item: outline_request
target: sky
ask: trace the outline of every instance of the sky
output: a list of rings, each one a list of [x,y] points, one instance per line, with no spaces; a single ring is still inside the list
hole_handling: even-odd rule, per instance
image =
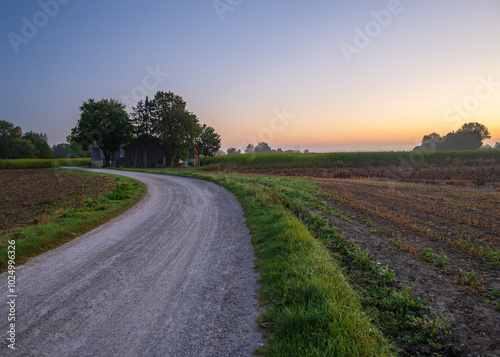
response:
[[[187,101],[187,109],[197,115],[201,123],[213,126],[221,136],[223,150],[232,147],[243,149],[250,143],[267,142],[271,147],[308,149],[312,152],[363,151],[409,151],[419,144],[424,135],[434,132],[444,135],[469,122],[480,122],[489,128],[493,138],[484,142],[492,145],[500,139],[500,0],[386,0],[382,1],[216,0],[48,0],[32,1],[10,0],[0,2],[0,119],[12,122],[26,131],[47,133],[50,145],[63,143],[80,116],[79,106],[89,99],[115,98],[126,105],[128,111],[140,100],[159,91],[172,91]]]

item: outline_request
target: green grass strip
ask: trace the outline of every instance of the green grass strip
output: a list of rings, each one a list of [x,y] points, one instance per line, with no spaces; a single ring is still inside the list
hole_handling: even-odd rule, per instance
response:
[[[7,242],[13,239],[16,241],[16,266],[23,264],[30,258],[62,245],[121,214],[134,205],[146,194],[146,186],[138,181],[121,176],[109,175],[115,177],[117,184],[115,190],[96,199],[87,200],[83,207],[68,209],[61,214],[53,217],[49,223],[28,226],[16,233],[10,233],[0,236],[0,272],[6,271],[8,266]],[[87,172],[86,174],[98,174],[91,172]]]

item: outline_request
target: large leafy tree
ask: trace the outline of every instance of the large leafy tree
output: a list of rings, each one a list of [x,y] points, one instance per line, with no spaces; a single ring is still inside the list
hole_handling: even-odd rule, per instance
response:
[[[255,146],[254,151],[256,153],[272,153],[272,149],[268,144],[264,142],[260,142]]]
[[[413,151],[432,151],[455,150],[476,150],[480,148],[484,139],[491,138],[488,128],[482,124],[475,122],[471,122],[469,123],[463,124],[461,128],[455,132],[449,132],[446,136],[442,137],[438,134],[434,132],[423,137],[422,141],[422,145],[415,147]]]
[[[216,133],[214,128],[205,124],[203,124],[201,133],[197,143],[202,155],[204,155],[204,165],[206,164],[206,160],[207,156],[212,158],[217,153],[221,146],[220,134]]]
[[[119,149],[121,144],[127,144],[133,138],[134,128],[131,122],[123,104],[114,99],[103,99],[97,102],[93,99],[90,99],[80,107],[81,115],[77,124],[72,130],[69,140],[82,145],[83,149],[87,150],[90,145],[96,145],[103,151],[105,158],[105,167],[110,162],[113,152]]]
[[[480,135],[481,139],[482,140],[491,138],[491,134],[486,126],[477,122],[469,122],[471,123],[466,123],[462,125],[462,127],[457,131],[460,132],[476,132]]]
[[[30,158],[35,157],[35,148],[32,143],[28,140],[22,138],[22,131],[20,127],[16,126],[12,123],[7,121],[0,120],[0,159]]]
[[[201,129],[197,116],[186,109],[186,102],[179,96],[171,92],[166,92],[158,91],[154,98],[154,102],[155,106],[154,111],[155,115],[154,124],[154,132],[161,140],[163,144],[165,156],[170,158],[172,167],[179,159],[184,158],[188,149],[192,147],[201,133]]]
[[[48,141],[46,133],[37,133],[30,131],[25,133],[22,138],[31,142],[35,149],[35,157],[47,159],[52,157],[52,152],[50,147],[47,142]]]
[[[422,144],[424,144],[432,142],[438,142],[442,140],[442,137],[438,134],[434,132],[430,134],[424,136],[422,140]]]
[[[437,147],[441,150],[475,150],[479,149],[482,145],[482,141],[481,134],[477,131],[458,131],[447,134],[443,139],[442,143]]]

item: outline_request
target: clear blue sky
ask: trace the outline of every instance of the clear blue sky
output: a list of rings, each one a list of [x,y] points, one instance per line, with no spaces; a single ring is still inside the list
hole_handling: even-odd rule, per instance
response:
[[[172,91],[182,97],[201,122],[213,126],[221,134],[223,148],[240,147],[263,140],[273,147],[309,149],[315,151],[410,150],[427,134],[435,131],[442,134],[458,129],[464,122],[477,121],[488,126],[493,135],[491,142],[500,141],[500,0],[305,1],[212,0],[170,1],[148,0],[65,0],[17,1],[7,0],[0,3],[1,119],[15,123],[25,131],[46,132],[51,145],[63,142],[79,118],[79,106],[90,98],[116,98],[128,106],[144,95],[153,96],[157,90]]]

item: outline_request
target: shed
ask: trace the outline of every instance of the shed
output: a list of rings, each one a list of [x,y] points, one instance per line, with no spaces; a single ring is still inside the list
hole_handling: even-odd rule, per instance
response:
[[[129,168],[141,168],[164,167],[166,162],[169,162],[165,156],[163,148],[163,144],[161,140],[155,137],[147,135],[143,135],[133,140],[127,145],[125,147],[125,166]]]

